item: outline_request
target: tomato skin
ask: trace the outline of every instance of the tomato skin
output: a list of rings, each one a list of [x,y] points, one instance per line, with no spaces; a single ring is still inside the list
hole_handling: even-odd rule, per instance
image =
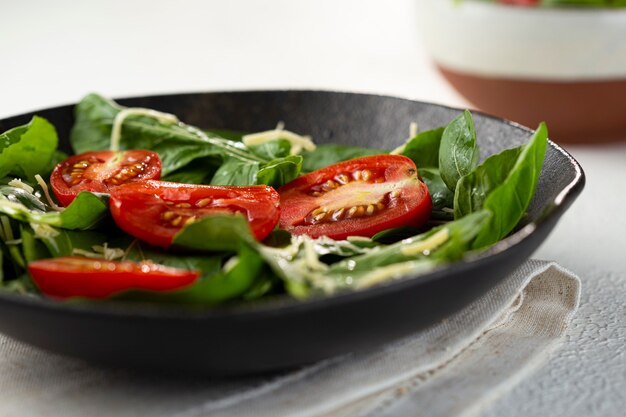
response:
[[[39,260],[29,263],[28,268],[33,280],[41,292],[49,296],[62,299],[72,297],[105,298],[122,291],[133,289],[160,291],[174,290],[191,284],[198,279],[200,273],[196,271],[184,270],[146,262],[138,263],[127,261],[111,261],[100,259],[68,256],[56,258]]]
[[[359,236],[370,237],[379,232],[387,229],[406,225],[421,226],[429,219],[432,208],[432,203],[427,187],[417,176],[417,169],[411,159],[400,155],[376,155],[349,160],[326,167],[300,177],[278,189],[281,199],[281,210],[280,227],[296,235],[305,234],[314,238],[325,236],[335,239],[344,239],[350,236]]]
[[[72,202],[79,192],[84,191],[107,193],[112,189],[124,183],[142,181],[152,179],[158,180],[161,175],[161,160],[157,153],[145,150],[129,150],[125,151],[95,151],[71,156],[55,166],[51,175],[50,181],[53,192],[61,205],[66,206]]]
[[[260,185],[256,186],[218,186],[185,184],[161,181],[146,181],[141,183],[132,183],[120,186],[111,191],[110,206],[112,217],[120,228],[131,235],[156,246],[169,247],[174,237],[189,219],[194,220],[213,214],[233,214],[239,212],[245,216],[255,237],[259,240],[264,239],[275,227],[280,216],[279,195],[272,187]]]

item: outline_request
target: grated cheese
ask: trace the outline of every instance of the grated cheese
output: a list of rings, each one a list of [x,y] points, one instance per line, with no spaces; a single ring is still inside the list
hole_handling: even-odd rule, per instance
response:
[[[31,194],[33,194],[34,190],[34,188],[27,184],[22,182],[20,178],[15,178],[8,182],[8,185],[25,190],[26,191]]]
[[[63,207],[59,206],[52,200],[50,196],[48,187],[46,183],[43,179],[39,174],[35,174],[35,178],[38,184],[42,189],[47,200],[51,208],[56,211],[63,211],[64,209]]]
[[[266,131],[244,135],[242,138],[242,142],[247,146],[258,145],[275,140],[284,139],[290,142],[291,146],[290,154],[292,155],[299,154],[302,150],[313,151],[317,148],[310,136],[303,136],[287,130],[284,130],[284,122],[279,122],[275,129]]]

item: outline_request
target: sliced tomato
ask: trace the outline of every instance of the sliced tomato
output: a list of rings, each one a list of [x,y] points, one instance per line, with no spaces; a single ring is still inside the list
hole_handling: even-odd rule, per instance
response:
[[[151,244],[169,248],[175,235],[184,225],[211,214],[231,214],[242,213],[248,221],[252,232],[259,241],[265,238],[274,228],[278,222],[280,212],[279,205],[279,194],[270,186],[219,186],[186,184],[158,181],[146,181],[141,183],[134,183],[121,186],[112,190],[110,198],[110,207],[113,218],[120,228],[135,237]]]
[[[281,200],[280,226],[296,235],[305,234],[313,237],[326,236],[336,239],[344,239],[350,236],[361,236],[370,237],[383,230],[406,225],[420,226],[428,220],[432,207],[431,199],[426,185],[418,178],[416,166],[411,159],[398,155],[376,155],[349,160],[326,167],[300,177],[285,185],[278,190]]]
[[[61,204],[65,206],[70,204],[80,191],[85,191],[107,193],[112,189],[122,184],[153,179],[159,179],[161,174],[161,160],[155,152],[144,150],[128,150],[124,151],[94,151],[72,156],[55,166],[50,179],[53,192]]]
[[[82,257],[61,257],[57,258],[39,260],[29,263],[28,268],[34,282],[43,293],[49,296],[60,298],[77,297],[104,298],[119,292],[132,289],[159,291],[165,291],[177,289],[191,284],[200,276],[199,272],[174,268],[148,262],[137,263],[128,261],[112,261]]]

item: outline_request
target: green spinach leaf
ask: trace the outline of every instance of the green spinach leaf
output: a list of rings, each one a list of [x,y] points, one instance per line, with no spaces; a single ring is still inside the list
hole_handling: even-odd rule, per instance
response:
[[[477,165],[479,158],[479,153],[476,143],[476,133],[471,113],[466,110],[465,112],[453,120],[443,131],[439,152],[439,168],[441,176],[444,182],[451,191],[455,191],[456,186],[459,179],[473,170]]]
[[[205,217],[183,227],[175,236],[172,245],[182,248],[193,250],[212,251],[235,251],[239,249],[242,243],[254,243],[255,241],[248,224],[245,218],[239,214],[233,215],[213,215]]]
[[[109,210],[108,205],[108,196],[94,194],[87,192],[81,192],[70,205],[60,212],[43,212],[38,209],[32,209],[17,201],[11,201],[6,197],[0,197],[0,213],[3,213],[14,219],[22,222],[39,223],[66,229],[81,230],[96,228],[102,221],[108,217]]]
[[[343,161],[359,157],[388,153],[388,151],[379,149],[367,148],[337,144],[326,144],[322,145],[318,145],[314,151],[302,152],[303,160],[302,170],[305,172],[311,172],[324,167]]]
[[[232,258],[223,268],[210,274],[205,269],[201,278],[192,285],[178,290],[166,292],[140,291],[136,290],[128,291],[112,297],[112,299],[197,305],[213,305],[243,296],[255,286],[259,284],[257,278],[261,273],[264,263],[260,255],[246,244],[242,244],[236,257]],[[192,262],[189,269],[196,269]]]
[[[422,168],[439,169],[439,150],[444,129],[443,127],[438,128],[426,131],[420,132],[406,143],[401,154],[410,158],[414,161],[421,175]]]
[[[27,124],[16,127],[0,134],[0,178],[10,174],[33,181],[35,174],[47,174],[51,169],[50,161],[55,158],[58,141],[56,130],[46,119],[36,116]]]
[[[547,129],[543,123],[538,128],[529,143],[521,147],[503,151],[499,154],[491,156],[479,167],[460,181],[455,197],[455,217],[465,216],[475,211],[485,209],[489,210],[492,214],[489,224],[480,233],[473,244],[473,248],[481,248],[486,247],[498,241],[510,233],[523,217],[533,197],[541,170],[547,146]]]

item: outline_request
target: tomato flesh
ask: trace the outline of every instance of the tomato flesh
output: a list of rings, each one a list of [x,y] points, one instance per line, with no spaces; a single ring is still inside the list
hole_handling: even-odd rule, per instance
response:
[[[128,150],[126,151],[100,151],[88,152],[70,157],[55,166],[50,181],[54,194],[62,205],[68,206],[81,191],[108,193],[114,188],[122,184],[160,178],[161,172],[161,160],[155,152],[144,150]]]
[[[306,234],[313,238],[327,236],[334,239],[344,239],[350,236],[359,236],[370,237],[383,230],[406,225],[420,226],[428,220],[432,207],[431,199],[426,185],[418,178],[416,166],[411,159],[398,155],[376,155],[346,161],[323,168],[295,179],[278,190],[281,200],[280,226],[295,235]]]
[[[163,247],[169,247],[174,237],[182,227],[189,223],[213,214],[230,214],[241,213],[247,219],[252,232],[259,241],[265,238],[274,228],[278,222],[280,211],[278,193],[270,186],[217,186],[184,184],[160,181],[146,181],[141,183],[134,183],[121,186],[111,191],[110,206],[112,217],[121,229],[138,238],[151,244]]]
[[[77,257],[60,257],[58,258],[37,260],[29,263],[28,268],[33,280],[43,294],[57,298],[81,297],[96,298],[105,298],[119,292],[132,289],[159,291],[166,291],[178,289],[191,284],[198,279],[200,272],[174,268],[148,262],[137,263],[128,261],[112,261],[100,259]]]

